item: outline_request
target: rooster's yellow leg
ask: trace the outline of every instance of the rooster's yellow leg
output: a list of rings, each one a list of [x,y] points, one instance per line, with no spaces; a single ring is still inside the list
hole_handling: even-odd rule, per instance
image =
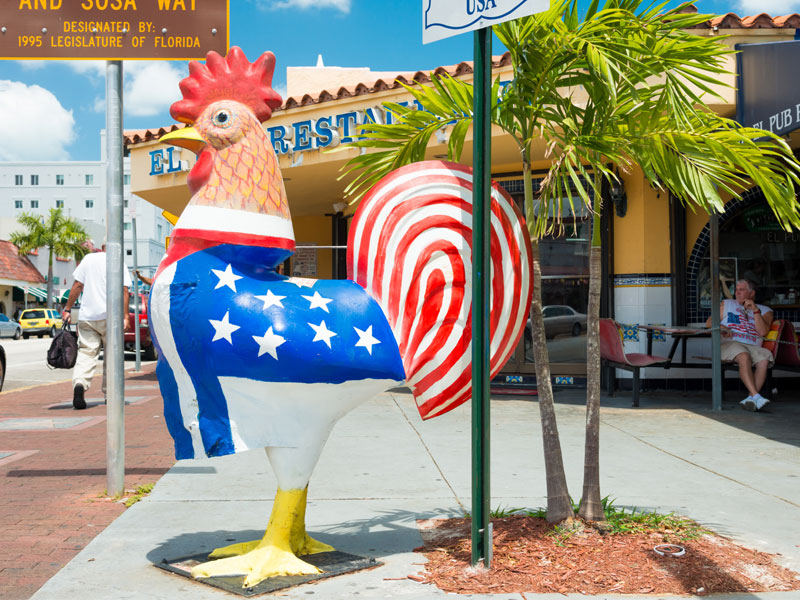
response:
[[[333,547],[314,539],[307,534],[305,527],[305,516],[307,501],[307,486],[303,491],[303,495],[299,509],[293,522],[290,537],[291,550],[297,555],[312,554],[333,551]],[[209,554],[209,558],[216,559],[242,555],[255,549],[262,540],[252,540],[218,548]]]
[[[220,556],[222,552],[232,551],[235,555],[206,562],[192,568],[192,576],[196,578],[229,575],[246,575],[243,587],[250,587],[269,577],[281,575],[299,575],[320,573],[319,569],[297,558],[296,553],[302,553],[307,546],[327,546],[313,540],[305,534],[304,519],[307,490],[284,490],[278,489],[269,522],[263,539],[256,542],[248,542],[214,550],[210,557]]]

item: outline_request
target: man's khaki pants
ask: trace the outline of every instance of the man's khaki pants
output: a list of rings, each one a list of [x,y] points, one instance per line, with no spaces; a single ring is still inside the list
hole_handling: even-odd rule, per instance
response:
[[[78,340],[78,353],[76,362],[73,372],[73,388],[79,384],[83,386],[85,391],[89,389],[97,364],[97,358],[100,351],[105,346],[106,336],[106,320],[99,320],[95,321],[79,321],[77,326]],[[104,351],[104,358],[102,384],[102,390],[104,397],[106,392],[106,361],[107,353]]]

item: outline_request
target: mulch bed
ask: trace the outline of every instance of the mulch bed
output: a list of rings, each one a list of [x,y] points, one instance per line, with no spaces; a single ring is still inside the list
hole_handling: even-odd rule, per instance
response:
[[[773,563],[774,555],[744,548],[721,536],[709,533],[690,541],[666,540],[663,533],[643,533],[619,535],[603,535],[591,527],[581,527],[567,539],[559,539],[552,535],[553,527],[543,519],[523,515],[492,520],[494,528],[494,556],[490,570],[469,567],[471,549],[469,521],[465,519],[441,519],[418,522],[425,544],[415,550],[427,558],[426,571],[413,579],[435,585],[444,591],[459,593],[545,593],[694,594],[701,595],[730,592],[755,592],[800,590],[800,575]],[[667,541],[685,547],[685,554],[679,557],[659,556],[652,548]]]

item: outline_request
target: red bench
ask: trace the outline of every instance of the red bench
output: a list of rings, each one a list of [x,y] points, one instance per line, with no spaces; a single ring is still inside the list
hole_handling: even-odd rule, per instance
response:
[[[601,360],[608,366],[633,372],[633,407],[639,407],[640,369],[644,367],[669,365],[670,361],[667,357],[657,356],[640,353],[625,353],[623,345],[620,327],[613,319],[599,319],[600,337],[600,346]],[[609,377],[610,383],[608,393],[613,396],[614,390],[614,377]]]

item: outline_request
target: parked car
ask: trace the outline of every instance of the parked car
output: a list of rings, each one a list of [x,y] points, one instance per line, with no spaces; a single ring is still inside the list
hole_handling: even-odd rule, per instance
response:
[[[587,324],[587,314],[579,313],[571,307],[566,305],[549,305],[543,307],[543,318],[546,337],[553,338],[559,334],[570,334],[577,337],[581,332],[586,330]]]
[[[19,322],[22,329],[22,336],[26,339],[32,335],[37,335],[40,339],[46,334],[53,338],[57,328],[62,328],[62,322],[60,313],[56,309],[40,308],[36,309],[26,309],[21,313]]]
[[[140,346],[142,350],[142,358],[145,360],[157,360],[157,351],[150,335],[148,316],[148,297],[144,294],[139,294],[140,301],[139,308],[139,320]],[[125,350],[131,352],[135,352],[135,331],[134,327],[135,315],[133,302],[130,302],[129,318],[129,326],[124,336],[125,346]]]
[[[0,313],[0,337],[11,337],[15,340],[21,338],[22,328],[20,323],[11,319],[4,314]]]
[[[546,338],[553,338],[560,334],[569,334],[573,336],[577,336],[587,329],[587,315],[576,311],[572,307],[565,305],[549,305],[543,307],[542,311]],[[525,338],[525,353],[532,361],[532,324],[529,318],[526,325]]]

